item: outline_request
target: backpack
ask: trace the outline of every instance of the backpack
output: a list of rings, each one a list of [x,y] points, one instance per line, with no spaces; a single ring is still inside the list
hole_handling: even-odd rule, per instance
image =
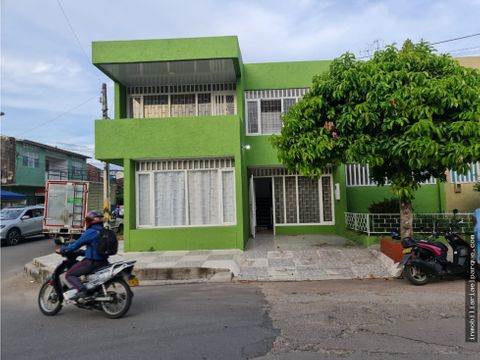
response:
[[[111,229],[103,228],[99,232],[99,239],[97,243],[97,252],[99,255],[106,256],[115,255],[118,250],[118,241],[115,233]]]

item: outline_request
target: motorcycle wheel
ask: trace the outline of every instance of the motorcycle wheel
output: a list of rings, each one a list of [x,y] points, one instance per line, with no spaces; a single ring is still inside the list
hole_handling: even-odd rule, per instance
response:
[[[107,318],[115,319],[123,317],[129,309],[132,301],[132,294],[128,284],[123,280],[119,279],[115,279],[105,284],[107,296],[111,296],[114,300],[110,302],[101,302],[101,308]]]
[[[404,275],[407,280],[414,285],[418,286],[425,285],[429,280],[429,278],[427,274],[414,266],[410,265],[406,265],[404,271]]]
[[[47,280],[42,286],[39,292],[38,299],[38,304],[41,311],[44,315],[53,316],[57,314],[61,310],[62,306],[62,302],[60,299],[58,294],[53,285]]]

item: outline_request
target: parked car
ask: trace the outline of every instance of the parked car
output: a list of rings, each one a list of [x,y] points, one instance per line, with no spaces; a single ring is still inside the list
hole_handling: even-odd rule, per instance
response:
[[[114,229],[118,235],[123,235],[124,227],[123,221],[124,221],[123,217],[119,218],[116,218],[115,221]]]
[[[44,205],[37,205],[35,206],[5,208],[0,211],[0,228],[1,242],[11,246],[16,245],[25,237],[42,234],[43,230],[44,210]]]

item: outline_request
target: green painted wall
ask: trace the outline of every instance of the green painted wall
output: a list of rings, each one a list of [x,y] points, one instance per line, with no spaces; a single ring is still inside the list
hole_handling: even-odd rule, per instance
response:
[[[131,233],[131,229],[135,229],[136,225],[135,193],[135,162],[130,159],[126,158],[123,163],[124,171],[124,247],[125,251],[131,251],[136,248],[132,242]]]
[[[277,235],[306,235],[327,234],[336,234],[337,232],[336,226],[332,225],[298,225],[294,226],[276,226],[275,229]]]
[[[119,119],[126,118],[127,116],[127,100],[126,102],[127,96],[126,87],[118,82],[114,82],[114,117],[115,119]]]
[[[16,154],[17,152],[16,164],[15,185],[42,187],[45,185],[46,162],[46,157],[50,157],[66,161],[66,167],[64,170],[71,172],[73,162],[82,163],[82,170],[86,170],[86,159],[82,157],[78,157],[60,152],[58,152],[18,141],[16,141]],[[34,168],[23,165],[23,154],[27,152],[33,152],[39,155],[38,167]]]
[[[246,157],[246,161],[248,166],[257,166],[278,165],[280,164],[277,157],[276,151],[274,150],[270,140],[272,136],[246,136],[245,141],[246,144],[250,145],[250,149],[245,151]],[[243,130],[245,132],[244,127]]]
[[[368,208],[373,202],[377,202],[394,197],[389,186],[378,187],[374,186],[364,186],[360,187],[347,187],[348,211],[353,212],[368,212]],[[413,208],[416,213],[434,213],[443,212],[445,208],[444,193],[444,183],[439,183],[434,185],[423,185],[416,193],[413,202]]]
[[[95,141],[96,157],[103,160],[118,159],[145,159],[158,157],[169,158],[183,158],[215,156],[240,156],[240,139],[239,132],[240,121],[238,116],[216,116],[214,117],[197,117],[149,119],[135,119],[99,120],[95,121]]]
[[[281,89],[292,88],[303,88],[310,87],[312,83],[312,77],[322,73],[329,69],[331,61],[310,61],[288,62],[264,63],[244,64],[245,82],[245,90]]]
[[[137,251],[162,250],[180,250],[203,249],[230,249],[235,248],[244,249],[234,245],[241,241],[237,241],[238,231],[237,226],[218,226],[216,227],[196,227],[153,229],[138,229],[130,230],[130,238],[131,248]]]
[[[45,153],[41,148],[30,145],[26,145],[21,142],[17,141],[16,144],[16,149],[17,155],[16,162],[15,185],[42,186],[44,186],[45,182]],[[39,154],[39,166],[36,168],[31,168],[23,165],[23,158],[22,154],[27,152],[33,152]]]

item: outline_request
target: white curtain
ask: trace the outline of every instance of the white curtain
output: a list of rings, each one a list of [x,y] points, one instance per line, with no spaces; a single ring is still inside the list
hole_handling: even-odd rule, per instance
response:
[[[235,222],[235,211],[234,204],[235,200],[234,198],[235,194],[234,187],[234,176],[233,171],[222,171],[222,190],[223,212],[223,223],[231,223]]]
[[[218,170],[204,170],[202,171],[190,171],[188,174],[188,179],[189,213],[190,225],[196,225],[219,224],[219,210],[218,177]]]
[[[185,225],[186,221],[185,196],[185,173],[182,171],[178,171],[174,172],[161,172],[155,173],[155,226],[166,226]]]
[[[150,174],[138,174],[138,194],[139,200],[138,198],[139,225],[151,225],[151,221],[150,200],[151,196],[150,191]]]

